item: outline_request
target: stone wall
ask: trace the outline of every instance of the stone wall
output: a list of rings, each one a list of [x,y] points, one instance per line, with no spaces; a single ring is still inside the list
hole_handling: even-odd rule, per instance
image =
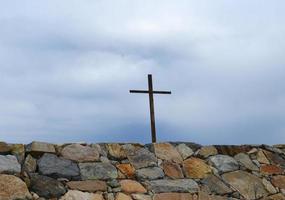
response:
[[[285,145],[268,146],[264,145],[249,145],[235,146],[227,145],[203,146],[193,143],[162,143],[142,145],[138,144],[69,144],[57,145],[39,142],[33,142],[29,145],[0,143],[0,200],[42,199],[83,200],[196,200],[262,199],[267,200],[278,200],[285,199],[285,177],[284,173],[285,165]]]

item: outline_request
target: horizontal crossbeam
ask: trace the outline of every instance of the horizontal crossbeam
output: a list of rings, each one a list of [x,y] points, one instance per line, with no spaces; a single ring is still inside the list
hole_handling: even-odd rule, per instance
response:
[[[130,93],[148,93],[151,91],[145,90],[130,90]],[[171,94],[171,91],[152,91],[153,94]]]

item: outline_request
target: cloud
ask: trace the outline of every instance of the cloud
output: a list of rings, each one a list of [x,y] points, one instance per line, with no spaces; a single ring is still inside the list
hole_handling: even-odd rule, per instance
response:
[[[285,34],[283,9],[285,5],[281,0],[273,4],[266,1],[243,1],[235,2],[223,0],[214,3],[209,1],[168,1],[90,1],[78,3],[77,1],[51,1],[47,2],[27,1],[6,1],[0,8],[0,83],[1,87],[0,104],[0,139],[13,142],[28,142],[35,140],[58,142],[85,140],[89,142],[110,141],[125,141],[150,142],[149,127],[148,96],[128,93],[129,89],[147,89],[146,75],[151,72],[154,76],[154,88],[172,90],[173,95],[159,95],[155,97],[158,133],[159,140],[186,140],[205,144],[218,143],[280,143],[284,130],[285,71],[284,66]]]

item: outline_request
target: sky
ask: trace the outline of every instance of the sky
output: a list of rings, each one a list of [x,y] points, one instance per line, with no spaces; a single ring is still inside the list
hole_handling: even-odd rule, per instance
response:
[[[153,74],[154,90],[172,90],[172,95],[155,95],[155,110],[158,141],[184,141],[205,144],[268,144],[285,143],[285,11],[285,0],[238,0],[194,0],[86,0],[82,1],[68,0],[51,0],[47,1],[29,0],[0,1],[0,140],[16,143],[28,143],[35,140],[57,143],[85,141],[89,143],[104,142],[131,142],[150,143],[149,107],[148,96],[144,94],[130,94],[129,89],[147,89],[147,74]]]

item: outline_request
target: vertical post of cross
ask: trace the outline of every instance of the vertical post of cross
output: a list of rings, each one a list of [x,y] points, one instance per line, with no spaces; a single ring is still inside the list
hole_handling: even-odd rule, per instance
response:
[[[151,126],[152,140],[153,143],[156,143],[156,135],[155,120],[154,105],[153,90],[152,75],[150,74],[148,74],[148,81],[149,97],[150,113]]]

